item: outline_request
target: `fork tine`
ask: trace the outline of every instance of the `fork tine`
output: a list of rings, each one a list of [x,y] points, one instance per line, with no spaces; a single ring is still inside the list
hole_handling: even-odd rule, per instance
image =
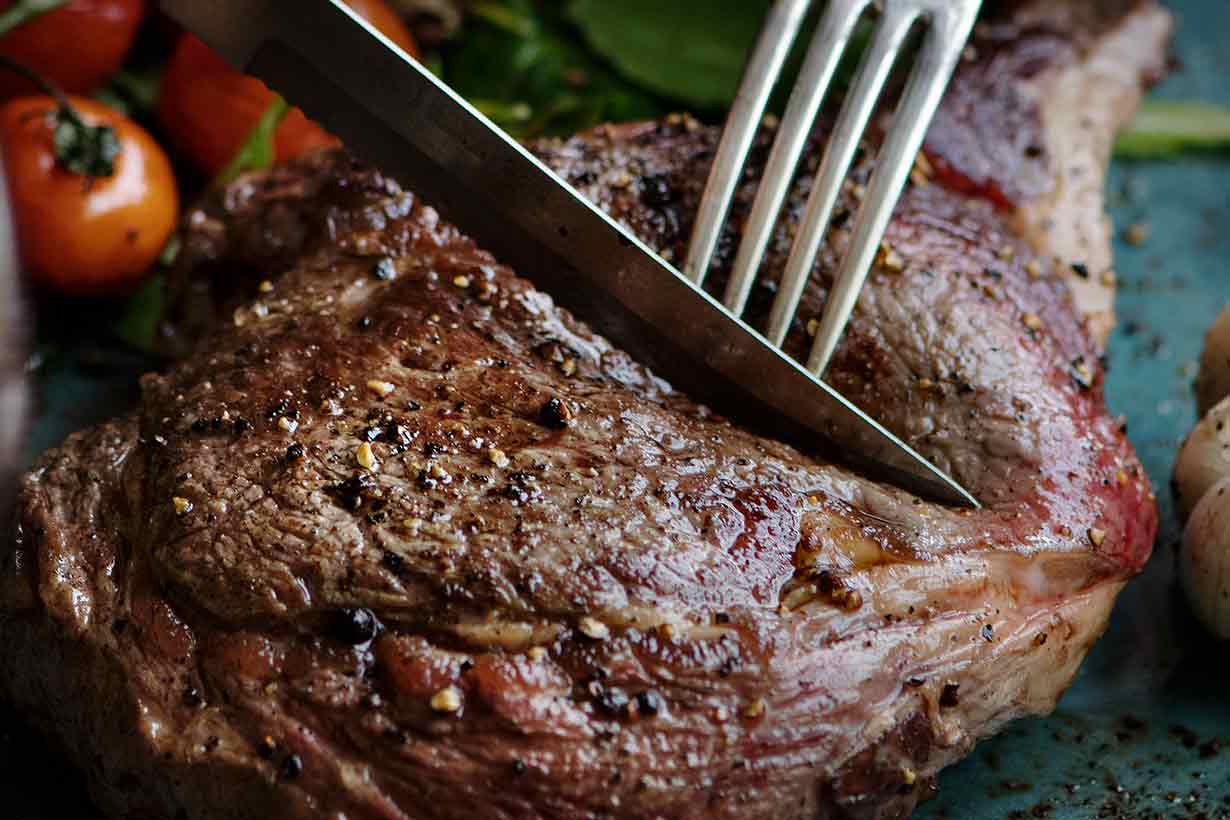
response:
[[[794,316],[828,226],[841,186],[846,177],[862,135],[875,109],[880,92],[886,82],[902,44],[918,14],[914,9],[901,14],[901,4],[888,0],[871,45],[864,56],[840,114],[795,238],[770,315],[767,337],[777,346],[782,343]]]
[[[872,0],[831,0],[814,36],[805,61],[781,122],[747,222],[724,297],[724,305],[737,316],[742,314],[765,251],[815,119],[860,16]]]
[[[701,201],[701,206],[694,225],[683,274],[698,285],[703,283],[745,162],[771,94],[810,5],[810,0],[776,0],[761,31],[727,121]]]
[[[960,57],[962,43],[967,39],[976,14],[976,4],[946,6],[942,2],[932,8],[930,28],[890,127],[867,192],[858,214],[848,248],[839,268],[822,314],[808,362],[808,368],[819,377],[823,375],[854,307],[878,250],[879,244],[926,134],[929,114],[936,109]],[[812,259],[809,255],[806,268],[810,270]]]

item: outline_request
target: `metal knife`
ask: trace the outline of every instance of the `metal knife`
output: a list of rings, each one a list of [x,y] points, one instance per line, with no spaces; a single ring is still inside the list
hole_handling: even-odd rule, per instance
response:
[[[28,419],[29,401],[25,368],[26,364],[28,325],[27,308],[21,295],[19,257],[5,175],[0,173],[0,522],[7,526],[15,494],[14,478],[21,463],[24,436]]]
[[[975,507],[978,502],[951,478],[747,326],[578,193],[424,68],[337,0],[161,0],[164,10],[238,67],[260,79],[345,141],[348,148],[404,183],[492,253],[679,388],[761,432],[814,450],[937,501]]]

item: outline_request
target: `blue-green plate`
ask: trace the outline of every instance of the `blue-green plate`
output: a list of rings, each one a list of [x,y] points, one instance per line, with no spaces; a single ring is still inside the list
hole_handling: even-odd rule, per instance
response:
[[[1091,818],[1230,818],[1230,646],[1214,644],[1189,617],[1173,583],[1174,546],[1180,537],[1167,484],[1177,445],[1195,420],[1191,389],[1203,331],[1230,297],[1230,160],[1207,156],[1162,163],[1119,163],[1110,181],[1111,210],[1118,226],[1148,221],[1153,231],[1143,246],[1117,245],[1120,323],[1110,345],[1109,404],[1130,420],[1129,432],[1158,491],[1163,523],[1154,557],[1145,573],[1122,596],[1107,634],[1098,644],[1054,716],[1014,724],[941,777],[939,795],[919,810],[918,818],[966,820],[1033,817],[1072,820]],[[89,317],[106,313],[65,304],[62,313],[44,308],[44,337],[52,341],[40,380],[41,410],[29,443],[31,455],[59,441],[65,434],[129,405],[135,397],[135,377],[146,363],[73,345],[74,339],[98,337]],[[0,715],[0,793],[7,797],[0,816],[23,820],[96,817],[61,760]],[[1157,92],[1162,96],[1230,102],[1230,3],[1225,0],[1170,0],[1180,20],[1176,51],[1182,65]]]

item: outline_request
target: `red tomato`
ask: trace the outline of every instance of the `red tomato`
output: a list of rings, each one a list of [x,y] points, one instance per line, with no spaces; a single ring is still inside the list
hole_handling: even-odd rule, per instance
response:
[[[158,104],[158,121],[175,146],[210,176],[216,176],[230,161],[275,97],[261,81],[238,72],[196,37],[185,33],[178,42],[163,79]],[[295,108],[287,112],[275,134],[276,159],[284,161],[317,148],[339,145],[339,141]],[[409,53],[417,53],[412,38],[399,16],[381,0],[348,0],[348,4]]]
[[[69,92],[88,93],[96,89],[120,67],[131,46],[145,12],[145,0],[72,0],[67,4],[44,13],[0,37],[0,53],[32,69]],[[7,70],[0,70],[0,99],[37,92],[34,84]],[[0,0],[0,11],[11,7],[16,0]]]
[[[158,121],[174,146],[210,176],[216,176],[234,156],[275,96],[261,81],[238,72],[195,36],[187,34],[181,36],[163,77],[158,103]],[[311,121],[298,109],[290,109],[276,131],[275,140],[278,160],[287,159],[314,148],[338,144],[337,140]]]
[[[370,23],[384,35],[412,56],[418,56],[417,46],[399,14],[387,5],[386,0],[345,0],[348,6]]]
[[[136,283],[148,272],[169,238],[178,220],[178,197],[171,165],[164,152],[144,129],[104,105],[84,98],[71,97],[71,104],[86,124],[112,127],[120,145],[111,176],[90,177],[65,169],[57,162],[52,134],[57,104],[50,96],[16,98],[0,108],[0,140],[23,267],[37,284],[75,295],[116,292]]]

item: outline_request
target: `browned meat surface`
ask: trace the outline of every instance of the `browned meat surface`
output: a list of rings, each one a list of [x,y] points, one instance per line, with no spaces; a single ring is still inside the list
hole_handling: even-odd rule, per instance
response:
[[[837,386],[949,470],[987,504],[977,513],[940,508],[739,428],[677,394],[376,172],[335,153],[241,180],[191,215],[182,273],[228,304],[224,318],[182,365],[143,380],[143,402],[132,415],[73,436],[25,479],[16,545],[3,556],[0,584],[0,688],[70,749],[102,807],[118,818],[904,817],[939,771],[1009,719],[1050,710],[1105,623],[1116,593],[1147,559],[1156,524],[1150,487],[1102,398],[1098,343],[1071,297],[1068,264],[1088,252],[1094,284],[1105,280],[1099,203],[1066,190],[1064,166],[1079,159],[1099,184],[1111,131],[1158,68],[1169,19],[1150,2],[1125,2],[1015,4],[1014,18],[980,34],[980,58],[1025,67],[989,84],[983,63],[965,66],[931,142],[937,177],[910,189],[832,373]],[[548,161],[655,246],[679,255],[717,133],[680,117],[666,123],[608,128],[538,148]],[[1084,81],[1103,92],[1083,105],[1085,137],[1069,135],[1045,92]],[[824,298],[823,274],[808,297],[794,345]],[[844,238],[840,230],[819,265],[828,272]],[[786,227],[768,264],[779,266],[790,235]],[[990,111],[1020,110],[997,131]]]

